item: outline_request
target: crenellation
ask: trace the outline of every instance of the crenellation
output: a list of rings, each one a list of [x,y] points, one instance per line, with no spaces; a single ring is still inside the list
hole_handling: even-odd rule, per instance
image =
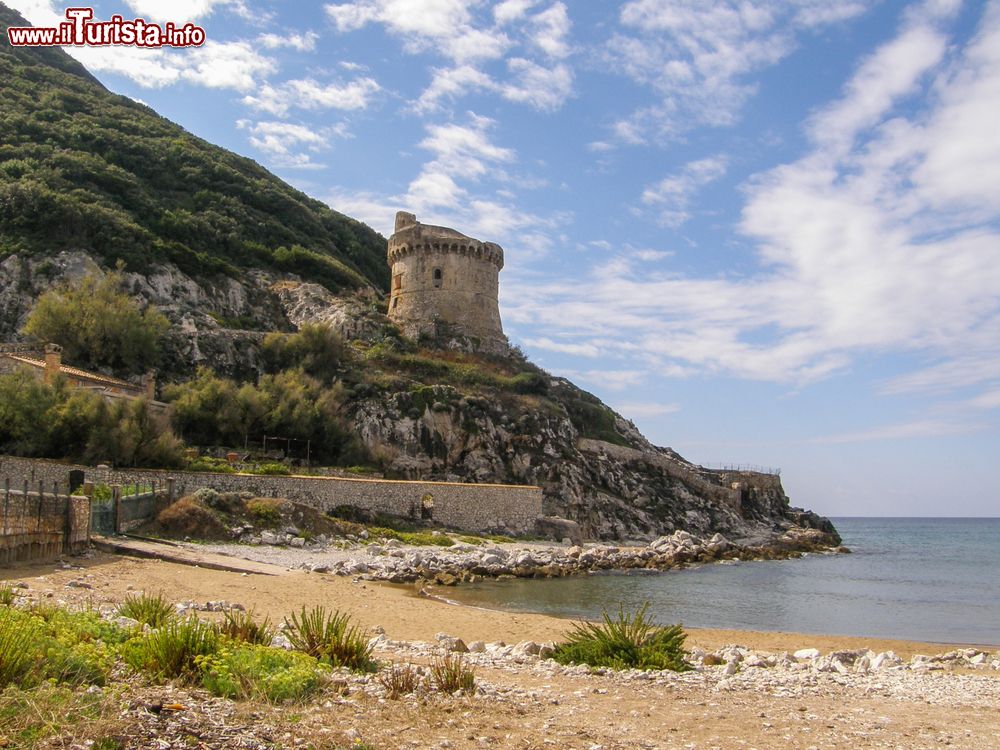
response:
[[[398,212],[396,222],[396,231],[388,241],[387,258],[391,267],[392,283],[388,315],[410,336],[428,335],[437,338],[465,339],[470,348],[498,353],[507,352],[508,344],[503,333],[498,304],[499,272],[504,266],[503,250],[499,245],[474,239],[449,228],[422,224],[410,213]]]

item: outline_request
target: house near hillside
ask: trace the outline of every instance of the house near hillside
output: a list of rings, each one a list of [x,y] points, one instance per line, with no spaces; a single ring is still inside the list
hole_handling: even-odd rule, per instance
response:
[[[150,404],[159,408],[166,408],[166,404],[155,400],[155,373],[149,372],[143,376],[141,383],[137,384],[102,374],[65,365],[62,361],[62,348],[55,344],[47,344],[42,351],[37,347],[26,345],[0,345],[0,373],[8,373],[23,369],[33,374],[39,380],[51,385],[60,375],[71,388],[92,390],[108,400],[147,398]]]

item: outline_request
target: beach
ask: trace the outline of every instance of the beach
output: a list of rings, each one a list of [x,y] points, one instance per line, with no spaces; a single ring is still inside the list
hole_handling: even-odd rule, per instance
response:
[[[226,714],[229,722],[246,721],[247,738],[263,726],[287,739],[287,746],[346,747],[362,742],[372,747],[471,748],[475,747],[660,748],[938,748],[994,749],[1000,732],[1000,665],[997,648],[960,651],[958,645],[803,634],[703,629],[690,630],[686,646],[695,655],[716,654],[719,664],[700,664],[690,673],[590,673],[586,668],[561,666],[532,652],[537,645],[559,640],[573,624],[568,620],[527,613],[507,613],[446,603],[447,586],[418,595],[416,588],[258,564],[239,573],[239,561],[205,552],[203,562],[228,561],[238,570],[222,570],[98,553],[66,563],[10,569],[5,576],[29,599],[110,608],[135,591],[159,592],[206,618],[222,602],[241,605],[278,622],[304,606],[321,605],[346,612],[376,635],[376,656],[383,661],[422,664],[453,647],[456,638],[481,652],[462,655],[475,668],[479,690],[475,696],[387,699],[371,677],[346,677],[347,693],[291,710],[254,706],[249,720],[245,704],[221,710],[217,701],[180,688],[154,687],[146,690],[184,699],[188,725]],[[860,655],[870,649],[872,655],[893,652],[900,661],[869,672],[860,669]],[[790,656],[814,648],[817,655]],[[919,657],[948,654],[938,661]],[[156,716],[158,722],[181,720]]]

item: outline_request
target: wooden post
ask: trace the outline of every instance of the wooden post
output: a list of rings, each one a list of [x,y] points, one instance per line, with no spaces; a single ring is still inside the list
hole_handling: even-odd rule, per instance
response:
[[[9,506],[10,492],[10,478],[5,476],[4,485],[4,514],[3,533],[5,537],[8,533]]]
[[[175,477],[168,477],[166,481],[167,487],[167,493],[168,501],[171,505],[175,501],[176,481]]]
[[[112,488],[112,499],[114,511],[114,534],[121,534],[122,518],[122,485],[114,485]]]
[[[73,523],[74,518],[73,509],[73,505],[70,493],[71,488],[68,488],[65,498],[65,513],[64,520],[63,553],[67,554],[72,551],[74,531],[75,531]]]

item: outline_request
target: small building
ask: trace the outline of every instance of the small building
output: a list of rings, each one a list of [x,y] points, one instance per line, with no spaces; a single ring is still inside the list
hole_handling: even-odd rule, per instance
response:
[[[498,304],[499,274],[504,264],[504,251],[499,245],[474,239],[450,228],[421,224],[412,213],[400,211],[396,214],[394,234],[389,238],[387,257],[392,276],[388,315],[410,337],[425,335],[465,349],[494,353],[507,353],[510,345],[503,333]]]
[[[60,375],[72,388],[92,390],[108,400],[147,398],[151,403],[163,407],[167,405],[155,401],[156,374],[149,372],[143,376],[141,383],[137,384],[105,375],[69,366],[62,363],[62,348],[55,344],[47,344],[42,351],[32,346],[7,345],[0,348],[0,373],[8,373],[17,370],[26,370],[34,374],[37,379],[51,385]]]

